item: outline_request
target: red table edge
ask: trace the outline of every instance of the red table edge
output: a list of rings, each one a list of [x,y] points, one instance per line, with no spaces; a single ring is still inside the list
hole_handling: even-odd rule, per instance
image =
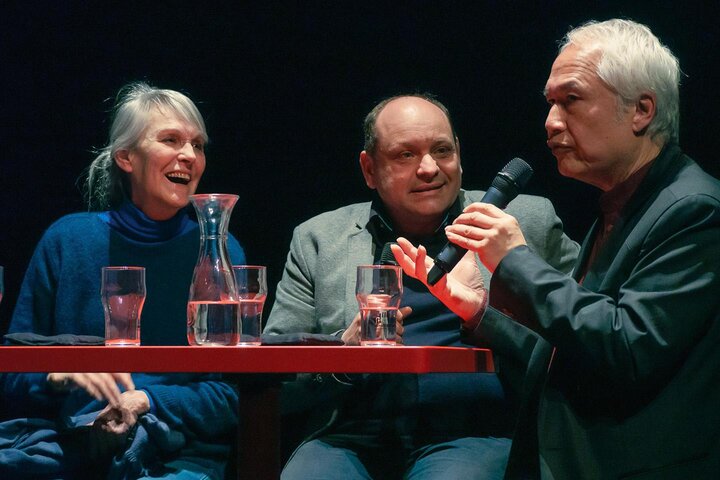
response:
[[[363,347],[333,346],[182,347],[172,346],[111,347],[95,346],[1,346],[0,351],[0,372],[47,372],[51,371],[86,372],[201,372],[246,373],[447,373],[495,372],[491,350],[478,348],[419,346]]]

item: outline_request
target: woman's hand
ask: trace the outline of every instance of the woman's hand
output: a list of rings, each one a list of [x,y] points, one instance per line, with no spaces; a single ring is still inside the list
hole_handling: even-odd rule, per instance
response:
[[[433,287],[427,283],[427,275],[433,264],[432,258],[428,257],[424,246],[415,247],[406,239],[401,237],[391,248],[396,259],[406,274],[423,282],[432,294],[463,320],[465,328],[474,328],[485,310],[487,301],[487,292],[484,286],[483,278],[473,253],[469,251],[452,270],[449,274],[443,276]]]
[[[120,389],[117,385],[122,385],[127,391],[134,390],[134,384],[130,373],[51,373],[47,375],[47,380],[51,387],[57,391],[71,391],[79,388],[84,390],[91,396],[97,400],[106,400],[110,405],[115,405],[119,404],[121,395]]]
[[[120,451],[125,445],[129,434],[141,415],[149,411],[150,406],[148,397],[143,391],[137,390],[127,391],[120,395],[120,399],[117,405],[109,405],[99,413],[92,424],[91,435],[92,440],[88,446],[90,458],[103,459],[108,459]]]
[[[356,346],[360,345],[361,315],[359,312],[353,320],[348,328],[343,333],[341,340],[348,346]],[[408,306],[399,308],[396,317],[396,344],[402,344],[402,336],[404,332],[403,319],[412,313],[412,309]]]
[[[137,422],[139,416],[149,411],[150,407],[150,403],[146,393],[141,390],[134,390],[124,392],[120,395],[120,399],[117,405],[109,405],[98,414],[93,424],[94,427],[98,428],[104,432],[116,435],[126,435]]]

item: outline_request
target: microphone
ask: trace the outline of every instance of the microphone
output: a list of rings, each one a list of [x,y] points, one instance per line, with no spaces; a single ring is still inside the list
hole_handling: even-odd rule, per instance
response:
[[[390,246],[397,242],[388,242],[384,244],[379,262],[379,265],[392,265],[397,266],[398,264],[391,250]]]
[[[516,197],[521,189],[525,186],[534,172],[528,163],[517,157],[511,160],[495,177],[490,187],[481,200],[482,203],[488,203],[503,209]],[[434,285],[446,274],[450,272],[465,254],[467,250],[453,243],[448,242],[434,260],[434,265],[428,274],[427,280],[429,285]]]

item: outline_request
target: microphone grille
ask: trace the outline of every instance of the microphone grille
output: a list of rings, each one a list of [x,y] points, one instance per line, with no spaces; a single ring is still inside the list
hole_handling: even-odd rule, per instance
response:
[[[391,249],[390,246],[396,242],[388,242],[384,244],[382,251],[379,263],[381,265],[393,265],[397,266],[398,264]]]
[[[520,189],[524,188],[531,177],[533,173],[532,167],[526,162],[520,158],[515,157],[502,169],[501,173],[505,175],[509,179]]]

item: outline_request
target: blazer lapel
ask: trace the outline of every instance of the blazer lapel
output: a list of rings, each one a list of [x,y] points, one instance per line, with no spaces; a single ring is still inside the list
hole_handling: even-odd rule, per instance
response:
[[[358,218],[356,224],[356,231],[350,234],[347,238],[347,254],[345,259],[346,283],[345,289],[346,293],[346,299],[345,303],[346,307],[345,316],[346,328],[359,311],[359,309],[355,295],[356,275],[358,265],[372,264],[374,256],[372,238],[366,227],[369,215],[369,203],[367,212]]]
[[[670,144],[658,156],[647,175],[626,205],[604,244],[584,278],[583,285],[595,291],[601,291],[601,283],[609,281],[607,273],[623,248],[649,203],[649,196],[656,194],[661,189],[663,184],[671,182],[685,162],[678,158],[682,153],[678,146]],[[587,243],[590,238],[594,240],[596,231],[601,223],[597,220],[583,246],[581,252],[583,262],[587,261],[587,256],[592,248],[592,243]]]
[[[587,271],[587,264],[600,223],[599,219],[596,219],[585,238],[580,249],[576,263],[573,269],[572,275],[575,280],[580,282],[584,273],[585,276],[585,280],[587,280],[587,275],[591,273]]]

